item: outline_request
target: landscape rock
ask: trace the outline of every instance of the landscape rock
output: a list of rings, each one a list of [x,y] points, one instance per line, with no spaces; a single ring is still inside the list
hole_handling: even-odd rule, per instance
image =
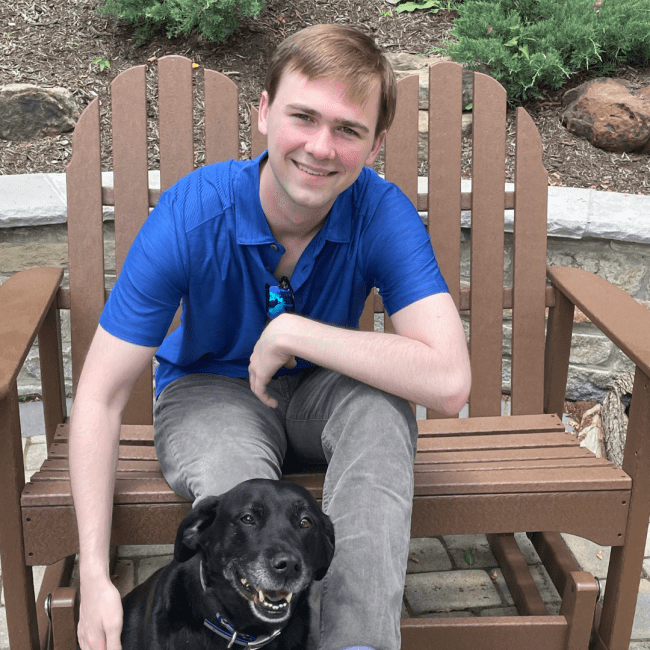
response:
[[[620,79],[598,79],[581,85],[566,92],[563,99],[564,110],[561,117],[562,124],[572,133],[586,139],[596,147],[613,152],[631,152],[650,153],[650,86],[637,91],[633,90],[629,83]]]
[[[78,110],[72,94],[69,90],[62,88],[43,88],[26,84],[11,84],[0,87],[0,139],[22,141],[44,136],[50,136],[73,130],[78,116]]]
[[[402,52],[387,55],[398,79],[415,74],[419,75],[419,108],[422,110],[428,110],[429,95],[429,77],[428,70],[430,65],[442,61],[447,61],[452,60],[447,56],[437,55],[425,56],[415,55]],[[472,103],[473,89],[473,72],[463,68],[463,108]]]

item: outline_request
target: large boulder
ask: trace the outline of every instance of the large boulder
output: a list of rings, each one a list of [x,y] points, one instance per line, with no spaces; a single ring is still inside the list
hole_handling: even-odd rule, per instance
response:
[[[7,140],[28,140],[38,137],[55,135],[59,133],[73,130],[78,116],[78,111],[72,93],[64,88],[43,88],[26,84],[12,84],[0,87],[0,138]]]
[[[564,110],[561,116],[562,124],[572,133],[587,140],[597,147],[612,152],[633,152],[650,153],[650,86],[635,91],[628,82],[620,79],[598,79],[581,85],[565,93],[563,97]]]

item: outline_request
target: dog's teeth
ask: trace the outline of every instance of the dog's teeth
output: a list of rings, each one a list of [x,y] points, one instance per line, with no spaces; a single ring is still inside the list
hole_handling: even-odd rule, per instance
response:
[[[285,598],[285,599],[288,605],[290,603],[292,598],[293,594],[291,591]]]
[[[262,590],[258,590],[258,594],[260,602],[263,603],[265,602],[265,598],[264,593]]]

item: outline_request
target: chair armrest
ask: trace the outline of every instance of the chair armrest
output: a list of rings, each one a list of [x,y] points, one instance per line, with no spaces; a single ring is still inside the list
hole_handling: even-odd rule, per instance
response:
[[[17,273],[0,286],[0,401],[6,396],[14,382],[49,310],[55,299],[64,271],[59,268],[42,267],[31,269]]]
[[[569,267],[548,267],[547,273],[553,284],[559,290],[577,307],[648,376],[650,376],[650,310],[638,302],[623,290],[613,285],[603,278],[585,270]]]

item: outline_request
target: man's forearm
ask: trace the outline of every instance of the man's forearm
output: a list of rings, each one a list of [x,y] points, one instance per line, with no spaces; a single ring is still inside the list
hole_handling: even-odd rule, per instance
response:
[[[69,461],[72,490],[79,534],[80,552],[80,573],[82,578],[93,579],[108,574],[108,562],[113,500],[114,481],[119,440],[120,420],[118,414],[91,402],[78,401],[72,409]]]
[[[298,316],[286,314],[269,324],[268,332],[270,349],[275,346],[280,352],[277,358],[282,360],[282,355],[300,357],[321,366],[329,368],[385,391],[434,409],[448,415],[458,413],[465,403],[469,389],[470,379],[464,337],[459,341],[460,333],[454,331],[454,344],[444,344],[437,351],[425,342],[402,335],[371,332],[363,332],[335,327]]]

